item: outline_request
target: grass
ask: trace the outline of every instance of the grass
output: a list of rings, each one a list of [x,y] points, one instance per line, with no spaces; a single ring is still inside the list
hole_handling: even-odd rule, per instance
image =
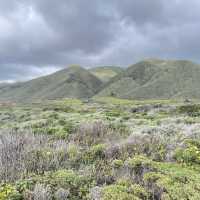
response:
[[[117,75],[122,72],[123,72],[123,69],[119,67],[109,66],[107,67],[98,67],[90,69],[90,72],[96,76],[97,77],[104,82],[108,82],[109,80]]]

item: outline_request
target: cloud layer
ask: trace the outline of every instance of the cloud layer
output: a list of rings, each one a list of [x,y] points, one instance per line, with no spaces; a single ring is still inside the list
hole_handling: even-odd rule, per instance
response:
[[[57,1],[53,0],[0,0],[0,81],[5,80],[14,80],[27,79],[55,71],[57,69],[74,63],[86,66],[105,65],[120,65],[125,66],[147,57],[155,57],[185,59],[200,61],[199,55],[200,43],[199,39],[200,27],[200,0],[175,0],[171,1],[159,0],[155,0],[151,1],[147,0],[94,0],[61,0]]]

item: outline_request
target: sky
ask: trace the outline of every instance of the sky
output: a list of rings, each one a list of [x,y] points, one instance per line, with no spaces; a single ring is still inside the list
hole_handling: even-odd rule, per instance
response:
[[[85,67],[91,67],[104,65],[114,65],[126,67],[145,58],[182,59],[186,59],[200,62],[200,0],[174,0],[170,1],[164,0],[57,0],[0,0],[0,83],[5,81],[10,82],[30,79],[39,76],[52,73],[55,71],[73,64],[78,64]]]

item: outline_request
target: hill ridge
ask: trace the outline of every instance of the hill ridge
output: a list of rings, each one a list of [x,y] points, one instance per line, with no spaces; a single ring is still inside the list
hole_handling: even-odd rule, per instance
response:
[[[133,65],[129,66],[125,72],[113,78],[109,82],[104,88],[97,96],[107,96],[114,95],[120,98],[143,99],[153,99],[157,98],[162,99],[167,99],[175,97],[178,98],[200,98],[200,92],[196,92],[198,90],[193,88],[200,88],[200,65],[190,61],[184,60],[174,60],[148,59],[139,62]]]
[[[174,60],[154,59],[146,59],[129,66],[128,68],[122,69],[118,67],[110,66],[97,67],[92,69],[88,69],[78,66],[67,67],[52,74],[24,82],[15,83],[15,84],[0,85],[0,100],[30,101],[39,99],[70,98],[90,98],[96,96],[114,96],[119,98],[136,99],[159,99],[182,98],[200,98],[200,65],[187,60]],[[106,73],[110,73],[106,78]]]
[[[91,97],[98,92],[101,87],[102,83],[97,77],[92,74],[87,70],[81,67],[76,67],[72,67],[66,68],[49,75],[40,77],[35,79],[24,82],[13,84],[3,88],[2,90],[0,87],[0,100],[9,100],[13,99],[18,101],[38,99],[46,99],[70,97],[71,98],[86,98]]]

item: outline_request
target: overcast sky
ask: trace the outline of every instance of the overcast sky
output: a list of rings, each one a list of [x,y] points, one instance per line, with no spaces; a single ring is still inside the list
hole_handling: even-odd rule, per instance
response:
[[[188,59],[199,62],[200,60],[200,0],[194,0],[120,0],[15,0],[0,0],[0,82],[7,80],[22,80],[46,74],[51,73],[60,68],[73,64],[79,64],[83,66],[110,65],[127,66],[145,58],[153,57],[177,59]]]

